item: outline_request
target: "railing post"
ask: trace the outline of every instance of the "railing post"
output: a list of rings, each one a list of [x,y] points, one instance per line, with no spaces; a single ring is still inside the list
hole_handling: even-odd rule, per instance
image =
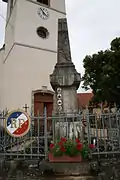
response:
[[[55,127],[54,122],[54,117],[52,112],[52,139],[54,143],[55,135],[55,131],[54,128],[55,130],[54,125]]]
[[[38,128],[37,131],[38,135],[37,133],[38,139],[38,140],[37,144],[38,142],[37,146],[38,144],[37,151],[38,155],[40,152],[40,146],[39,148],[40,140],[40,120],[41,120],[40,116],[40,112],[38,110],[37,114],[37,118],[38,116],[37,121],[38,121],[37,124]]]
[[[45,159],[47,159],[48,147],[48,138],[47,133],[48,135],[47,130],[47,110],[45,106],[44,111],[44,138],[45,148],[44,146],[45,152]]]
[[[91,140],[90,127],[89,115],[89,111],[87,107],[86,109],[86,113],[87,127],[87,132],[88,144],[92,143],[90,142]]]

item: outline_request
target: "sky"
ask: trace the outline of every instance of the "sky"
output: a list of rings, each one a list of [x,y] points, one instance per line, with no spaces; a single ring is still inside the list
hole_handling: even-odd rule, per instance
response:
[[[76,67],[77,71],[81,73],[82,76],[84,74],[83,61],[86,55],[92,55],[92,54],[97,52],[100,50],[104,50],[109,48],[110,46],[110,42],[115,38],[120,36],[120,24],[119,20],[120,14],[120,0],[70,0],[66,0],[66,6],[68,22],[70,39],[71,51],[72,55],[72,59]],[[6,3],[2,3],[2,0],[0,0],[0,47],[3,45],[4,41],[5,17],[6,17]]]

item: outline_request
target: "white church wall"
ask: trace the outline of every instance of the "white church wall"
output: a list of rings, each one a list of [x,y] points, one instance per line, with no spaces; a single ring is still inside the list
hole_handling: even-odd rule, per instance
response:
[[[58,50],[57,49],[57,33],[58,24],[57,19],[61,17],[65,17],[65,15],[50,9],[48,9],[50,15],[48,20],[43,20],[39,17],[37,13],[39,6],[38,4],[35,4],[29,1],[21,0],[22,1],[18,1],[18,7],[19,11],[17,13],[16,19],[15,38],[15,42],[19,42],[18,43],[36,47],[39,47],[44,49],[48,49],[54,51]],[[38,36],[36,31],[39,26],[42,26],[48,29],[49,33],[49,35],[47,39],[43,39]],[[25,10],[28,9],[27,11]]]
[[[66,11],[65,4],[65,0],[50,0],[50,8],[53,9],[54,9],[63,13],[67,12]],[[42,5],[38,2],[37,1],[37,0],[27,0],[33,2],[39,5]],[[47,7],[46,4],[45,7]]]
[[[51,8],[56,9],[61,12],[64,12],[65,14],[66,10],[65,5],[65,0],[51,0]]]
[[[57,53],[49,52],[48,54],[47,51],[43,51],[36,49],[31,48],[31,49],[27,48],[27,47],[15,45],[5,64],[4,65],[4,75],[5,75],[3,80],[4,82],[4,90],[3,95],[1,100],[2,106],[2,108],[6,108],[6,106],[9,110],[13,110],[15,108],[21,108],[25,105],[23,104],[28,104],[29,107],[31,107],[31,96],[32,90],[37,90],[42,88],[42,86],[47,86],[49,90],[52,90],[50,83],[49,75],[53,72],[53,69],[56,62],[57,57]]]
[[[4,48],[1,48],[0,51],[0,111],[1,109],[1,97],[3,90],[3,83],[2,85],[3,79],[2,80],[3,77],[3,68],[2,64],[3,66],[4,53]]]
[[[16,17],[17,7],[16,9],[17,5],[17,2],[14,6],[13,10],[9,18],[8,19],[6,26],[5,35],[5,55],[4,59],[6,59],[11,50],[13,46],[13,44],[15,40],[14,36],[15,38],[15,29]]]
[[[0,69],[1,71],[1,67],[3,62],[4,56],[4,51],[5,53],[4,48],[1,48],[0,51]]]
[[[39,7],[39,3],[33,3],[32,0],[17,0],[15,4],[10,18],[6,27],[5,46],[5,59],[4,57],[5,62],[2,66],[3,73],[2,76],[2,82],[3,84],[1,96],[1,108],[11,110],[18,108],[22,108],[26,103],[29,107],[29,111],[31,108],[32,91],[39,90],[44,86],[47,86],[48,90],[52,90],[50,83],[49,75],[53,72],[54,67],[57,61],[57,51],[58,29],[58,18],[63,18],[66,16],[65,13],[60,13],[59,11],[65,12],[65,1],[63,0],[51,0],[51,8],[47,10],[49,11],[50,15],[49,19],[44,20],[39,17],[37,13]],[[43,26],[48,29],[50,34],[48,39],[42,39],[37,35],[36,31],[39,26]],[[57,3],[53,2],[57,1]]]

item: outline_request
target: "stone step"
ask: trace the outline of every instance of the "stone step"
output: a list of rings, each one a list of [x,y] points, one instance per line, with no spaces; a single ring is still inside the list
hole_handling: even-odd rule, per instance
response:
[[[64,177],[60,177],[54,178],[57,180],[96,180],[96,177],[90,176],[66,176]]]

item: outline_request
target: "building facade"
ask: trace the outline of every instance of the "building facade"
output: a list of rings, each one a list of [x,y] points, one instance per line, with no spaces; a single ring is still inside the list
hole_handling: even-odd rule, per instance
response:
[[[7,4],[7,14],[5,36],[5,43],[4,47],[0,51],[0,76],[1,80],[0,87],[0,109],[4,110],[6,108],[10,111],[14,109],[21,108],[26,104],[29,108],[29,112],[36,113],[43,113],[45,105],[47,107],[48,113],[52,110],[53,92],[50,83],[49,75],[53,72],[53,68],[57,61],[57,51],[58,19],[66,17],[65,0],[4,0]]]

